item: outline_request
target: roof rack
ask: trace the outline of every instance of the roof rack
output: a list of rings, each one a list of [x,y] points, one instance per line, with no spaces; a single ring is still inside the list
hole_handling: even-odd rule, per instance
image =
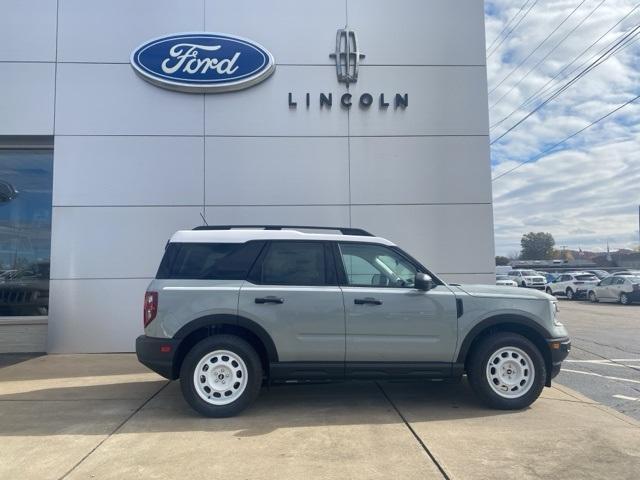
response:
[[[206,226],[198,226],[192,229],[195,230],[223,230],[255,228],[260,228],[266,230],[289,230],[287,229],[295,230],[299,229],[318,230],[330,230],[339,231],[342,235],[365,236],[375,236],[367,231],[359,228],[343,227],[310,226],[294,225],[208,225]]]

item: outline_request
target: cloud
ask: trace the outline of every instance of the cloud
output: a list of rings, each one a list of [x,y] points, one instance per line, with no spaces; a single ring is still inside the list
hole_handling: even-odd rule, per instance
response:
[[[640,113],[640,100],[587,130],[542,158],[536,158],[543,151],[639,94],[640,76],[639,62],[640,44],[639,40],[607,60],[492,146],[491,157],[494,178],[523,162],[531,161],[493,183],[496,254],[507,254],[519,249],[521,235],[530,231],[547,231],[553,234],[558,244],[575,248],[603,250],[608,240],[613,249],[635,247],[638,243],[638,206],[640,202],[640,124],[636,121]],[[567,73],[640,23],[640,7],[583,55],[579,55],[634,7],[634,0],[587,0],[534,54],[489,96],[490,124],[494,124],[511,114],[509,118],[490,131],[493,141],[540,103],[541,99],[518,111],[518,107],[577,57],[577,61],[564,72]],[[493,88],[519,64],[580,2],[576,0],[551,0],[538,2],[518,27],[489,59],[487,66],[489,88]],[[487,45],[491,43],[524,1],[488,0],[485,7]],[[594,9],[593,13],[547,58],[524,78],[525,74]],[[554,81],[552,92],[565,82]]]

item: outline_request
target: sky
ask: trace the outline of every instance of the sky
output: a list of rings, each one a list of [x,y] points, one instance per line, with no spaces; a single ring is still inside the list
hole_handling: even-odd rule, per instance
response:
[[[605,51],[640,24],[640,1],[630,0],[485,0],[485,10],[489,104],[492,167],[496,255],[511,255],[520,251],[520,236],[530,231],[551,232],[557,245],[573,249],[604,251],[608,241],[612,250],[638,247],[638,208],[640,198],[640,98],[541,157],[541,153],[640,94],[640,27],[637,39],[596,67],[502,138],[498,138],[554,92],[573,78]],[[500,178],[496,177],[522,163],[526,163]],[[615,27],[610,29],[629,12],[629,16]]]

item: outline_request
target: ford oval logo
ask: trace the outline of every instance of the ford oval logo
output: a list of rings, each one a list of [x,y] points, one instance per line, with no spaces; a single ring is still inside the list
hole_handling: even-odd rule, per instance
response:
[[[267,78],[275,69],[274,57],[262,46],[252,41],[235,36],[217,33],[183,33],[157,38],[146,42],[135,50],[131,56],[131,65],[142,78],[158,86],[168,89],[189,92],[222,92],[243,89],[256,84]]]

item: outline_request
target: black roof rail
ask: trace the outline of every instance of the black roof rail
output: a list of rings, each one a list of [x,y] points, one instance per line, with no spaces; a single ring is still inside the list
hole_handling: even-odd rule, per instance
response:
[[[237,229],[258,228],[266,230],[283,230],[290,229],[294,230],[298,229],[317,230],[330,230],[339,231],[342,235],[365,236],[375,236],[367,231],[359,228],[343,227],[312,226],[294,225],[208,225],[206,226],[198,226],[192,229],[195,230],[226,230]]]

